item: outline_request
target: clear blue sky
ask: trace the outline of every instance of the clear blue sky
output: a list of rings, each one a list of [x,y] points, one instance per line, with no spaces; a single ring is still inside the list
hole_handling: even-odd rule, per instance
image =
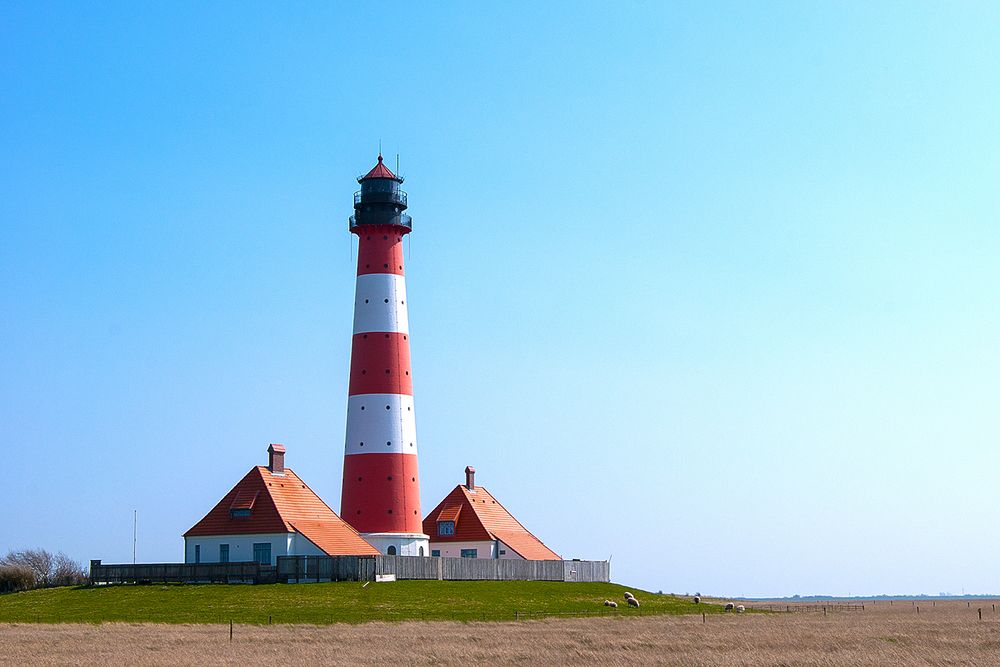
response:
[[[0,9],[0,443],[4,473],[0,549],[42,546],[82,559],[130,560],[133,508],[139,509],[139,560],[179,560],[181,537],[277,441],[288,445],[288,464],[338,510],[355,269],[347,222],[357,175],[372,166],[380,139],[391,164],[399,152],[414,219],[407,266],[424,510],[460,482],[465,465],[535,533],[566,557],[612,558],[614,579],[647,588],[738,595],[999,592],[1000,352],[1000,167],[1000,11],[995,3],[315,3],[123,3],[112,5],[4,2]]]

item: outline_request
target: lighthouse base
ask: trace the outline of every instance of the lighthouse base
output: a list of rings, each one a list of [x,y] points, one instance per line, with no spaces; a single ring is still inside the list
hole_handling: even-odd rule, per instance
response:
[[[361,533],[362,537],[378,550],[381,554],[407,556],[429,556],[429,536],[421,533]]]

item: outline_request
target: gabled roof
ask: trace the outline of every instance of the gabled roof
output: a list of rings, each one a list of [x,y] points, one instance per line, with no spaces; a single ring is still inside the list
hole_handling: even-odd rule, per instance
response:
[[[382,155],[379,153],[377,160],[377,165],[373,168],[364,176],[359,181],[371,179],[389,179],[400,180],[384,165]]]
[[[448,542],[500,540],[522,557],[529,560],[561,560],[560,556],[546,546],[510,514],[484,487],[476,486],[473,493],[465,485],[459,485],[423,520],[423,532],[431,537],[431,542]],[[438,536],[437,521],[455,521],[455,533],[448,536]]]
[[[257,466],[249,471],[205,517],[185,533],[183,537],[248,534],[299,532],[329,555],[375,555],[380,553],[338,516],[290,469],[285,468],[283,476],[274,474],[266,466]],[[235,518],[230,514],[233,509],[250,510],[250,515]]]

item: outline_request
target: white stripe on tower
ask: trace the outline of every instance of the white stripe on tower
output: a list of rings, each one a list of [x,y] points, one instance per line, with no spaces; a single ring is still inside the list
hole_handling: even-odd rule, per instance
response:
[[[373,273],[359,275],[357,278],[354,317],[354,333],[388,332],[409,333],[406,302],[405,276],[397,274]]]
[[[347,427],[346,454],[417,454],[415,421],[413,409],[413,397],[405,394],[362,394],[349,397]]]

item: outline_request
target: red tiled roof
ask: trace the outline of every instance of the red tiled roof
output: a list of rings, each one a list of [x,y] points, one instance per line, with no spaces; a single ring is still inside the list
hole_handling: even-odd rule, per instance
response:
[[[329,555],[375,555],[380,553],[360,536],[355,530],[332,511],[291,469],[285,468],[284,475],[274,475],[266,466],[257,466],[250,471],[205,517],[184,534],[185,537],[218,535],[296,532],[300,533]],[[253,507],[250,517],[232,518],[230,509],[245,509]]]
[[[476,486],[474,494],[463,485],[459,485],[423,520],[423,532],[431,537],[431,542],[447,542],[501,540],[523,558],[531,560],[561,560],[560,556],[547,547],[512,516],[484,487]],[[455,535],[437,536],[437,522],[441,520],[456,520]],[[457,520],[460,513],[462,520]],[[469,511],[462,510],[469,507]]]
[[[384,178],[387,179],[398,179],[384,164],[382,154],[378,155],[377,165],[373,168],[363,177],[359,180],[378,179]]]

